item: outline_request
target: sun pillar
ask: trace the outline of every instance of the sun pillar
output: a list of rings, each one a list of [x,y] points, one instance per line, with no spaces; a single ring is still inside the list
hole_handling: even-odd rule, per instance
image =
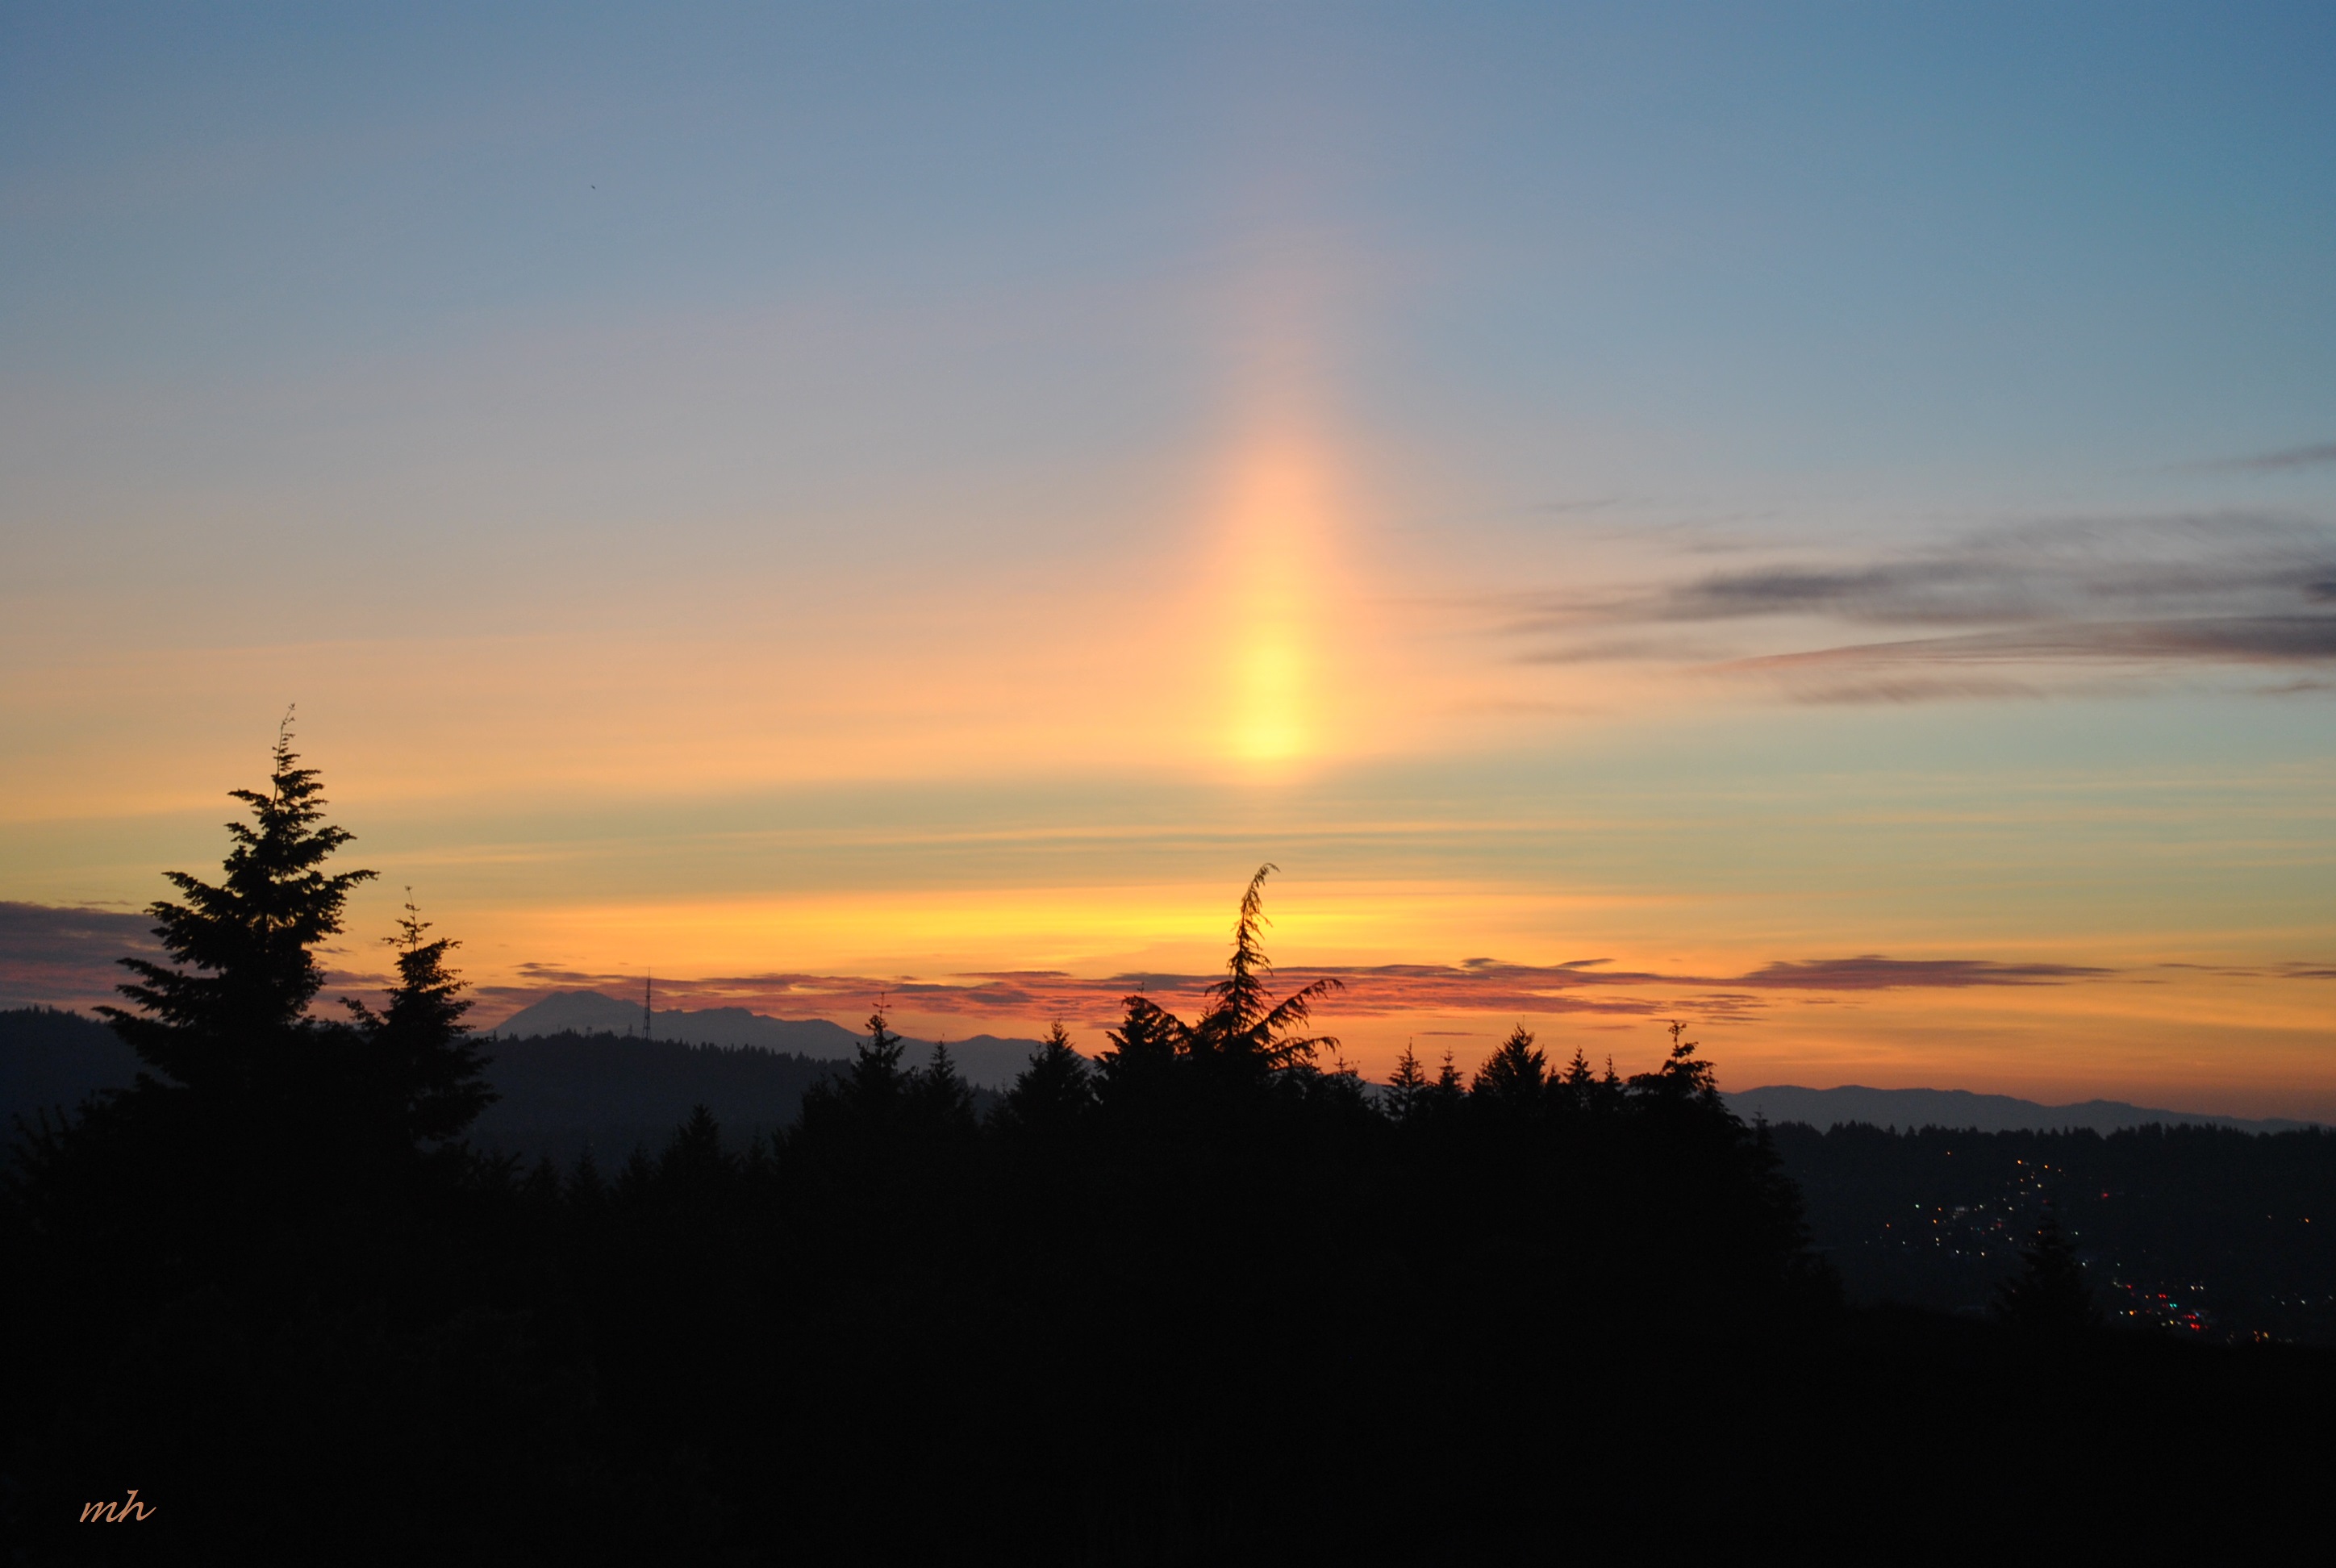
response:
[[[1252,439],[1241,449],[1232,466],[1226,517],[1227,617],[1221,646],[1228,661],[1223,687],[1229,708],[1222,740],[1231,755],[1246,764],[1272,766],[1294,763],[1321,751],[1329,740],[1327,591],[1336,570],[1330,555],[1334,523],[1329,469],[1319,442],[1278,430]]]

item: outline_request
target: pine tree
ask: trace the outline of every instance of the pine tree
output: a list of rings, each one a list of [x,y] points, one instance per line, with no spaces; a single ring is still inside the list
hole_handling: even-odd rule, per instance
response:
[[[1518,1110],[1537,1108],[1544,1103],[1549,1080],[1545,1055],[1534,1045],[1534,1035],[1520,1022],[1478,1072],[1470,1088],[1471,1099]]]
[[[2022,1254],[2023,1271],[2001,1288],[1995,1308],[2000,1318],[2018,1329],[2044,1335],[2068,1335],[2100,1327],[2103,1320],[2082,1265],[2052,1210],[2048,1205]]]
[[[1611,1055],[1607,1057],[1603,1072],[1595,1084],[1595,1105],[1610,1113],[1620,1111],[1628,1103],[1628,1087],[1616,1071]]]
[[[165,873],[186,901],[159,901],[148,909],[170,965],[131,957],[120,960],[140,978],[119,988],[136,1008],[100,1008],[163,1084],[182,1086],[203,1105],[233,1105],[281,1096],[296,1083],[313,1077],[332,1037],[308,1020],[307,1011],[324,982],[314,951],[339,930],[350,890],[376,873],[364,869],[328,874],[320,868],[353,834],[324,823],[319,774],[298,765],[288,712],[274,747],[270,789],[230,792],[249,807],[253,822],[227,823],[233,842],[217,886],[179,871]]]
[[[1257,1070],[1270,1070],[1310,1062],[1319,1048],[1338,1045],[1335,1036],[1304,1037],[1297,1032],[1308,1023],[1314,1002],[1341,987],[1336,977],[1324,978],[1272,1005],[1267,999],[1271,966],[1261,948],[1263,881],[1278,868],[1268,862],[1255,872],[1241,902],[1226,978],[1210,989],[1211,1006],[1192,1028],[1189,1049],[1196,1057],[1221,1059]]]
[[[1156,1084],[1173,1068],[1177,1057],[1188,1048],[1192,1031],[1183,1021],[1139,993],[1124,997],[1122,1027],[1105,1034],[1112,1045],[1097,1055],[1102,1091],[1110,1096],[1134,1090],[1137,1086]]]
[[[1550,1086],[1552,1099],[1570,1113],[1593,1109],[1598,1103],[1597,1078],[1582,1050],[1579,1047],[1563,1072],[1552,1076]]]
[[[890,1028],[887,1008],[881,998],[868,1018],[868,1037],[857,1046],[852,1064],[840,1076],[822,1076],[804,1091],[795,1142],[802,1147],[823,1149],[832,1156],[852,1149],[871,1150],[896,1136],[905,1111],[922,1075],[900,1066],[904,1039]]]
[[[1695,1056],[1700,1042],[1682,1040],[1685,1025],[1674,1019],[1667,1025],[1673,1043],[1665,1063],[1653,1073],[1636,1075],[1628,1082],[1630,1089],[1646,1099],[1663,1104],[1692,1104],[1716,1110],[1722,1105],[1712,1064]]]
[[[644,1146],[637,1144],[612,1184],[614,1201],[620,1205],[638,1208],[647,1203],[655,1193],[657,1187],[657,1167]]]
[[[1406,1048],[1388,1081],[1387,1108],[1395,1120],[1403,1123],[1413,1121],[1424,1112],[1432,1086],[1416,1055],[1411,1042],[1407,1039]]]
[[[868,1019],[869,1039],[856,1047],[853,1064],[843,1084],[843,1095],[855,1109],[869,1115],[879,1114],[895,1105],[906,1094],[910,1075],[900,1068],[903,1037],[890,1030],[886,1005],[881,998]]]
[[[555,1213],[561,1196],[562,1185],[558,1169],[549,1154],[540,1154],[518,1190],[523,1205],[539,1218]]]
[[[591,1147],[588,1144],[580,1153],[566,1184],[564,1195],[571,1209],[588,1215],[597,1215],[606,1208],[608,1199],[609,1186],[601,1175]]]
[[[1465,1096],[1465,1083],[1455,1061],[1454,1052],[1447,1047],[1442,1059],[1437,1076],[1431,1091],[1435,1103],[1447,1107],[1458,1105]]]
[[[1000,1125],[1011,1131],[1053,1136],[1070,1127],[1093,1102],[1095,1094],[1088,1063],[1074,1047],[1064,1024],[1056,1019],[1007,1095],[998,1115]]]
[[[701,1103],[695,1105],[690,1117],[675,1131],[657,1164],[657,1183],[661,1196],[670,1203],[705,1202],[725,1193],[736,1173],[736,1161],[723,1151],[719,1125],[708,1106]]]
[[[945,1042],[936,1041],[927,1067],[910,1076],[909,1100],[929,1133],[946,1135],[969,1134],[976,1126],[973,1093],[948,1052]]]
[[[398,983],[383,1012],[376,1014],[357,1000],[347,1003],[363,1036],[369,1088],[386,1101],[382,1109],[409,1143],[435,1142],[457,1137],[498,1096],[483,1079],[486,1061],[461,1023],[472,1003],[460,995],[465,985],[445,963],[446,954],[458,944],[450,939],[426,940],[430,923],[421,919],[410,891],[397,935],[385,940],[397,950]]]

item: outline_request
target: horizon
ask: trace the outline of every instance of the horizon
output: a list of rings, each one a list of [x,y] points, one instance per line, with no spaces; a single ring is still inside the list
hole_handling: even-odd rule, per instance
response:
[[[375,987],[408,887],[494,1020],[553,990],[657,984],[659,1004],[857,1022],[880,993],[910,1035],[1034,1037],[1060,1017],[1089,1049],[1133,983],[1179,1008],[1219,972],[1241,886],[1266,861],[1267,947],[1287,982],[1343,979],[1320,1022],[1375,1079],[1408,1041],[1471,1066],[1520,1021],[1552,1052],[1650,1067],[1683,1019],[1728,1086],[1884,1085],[2336,1122],[2336,14],[2299,5],[1906,15],[1475,6],[1424,16],[1389,6],[633,15],[619,7],[189,17],[158,8],[11,18],[0,60],[0,1007],[102,1000],[167,869],[208,875],[286,710],[363,867],[327,995]]]
[[[2273,1127],[2329,1126],[2329,1122],[2312,1116],[2248,1115],[2217,1108],[2189,1105],[2142,1105],[2129,1100],[2095,1095],[2052,1104],[2028,1096],[1934,1084],[1870,1084],[1844,1081],[1837,1084],[1737,1083],[1723,1063],[1714,1063],[1715,1074],[1723,1093],[1734,1100],[1776,1091],[1823,1095],[1856,1094],[1933,1096],[1993,1100],[2049,1111],[2072,1111],[2098,1106]],[[717,1015],[790,1027],[825,1024],[855,1040],[864,1035],[867,1020],[848,1018],[843,1008],[816,1007],[813,997],[798,997],[811,1008],[788,1015],[759,1010],[731,999],[699,1008],[657,1007],[657,1020],[682,1020],[677,1027],[688,1028],[686,1020]],[[987,1042],[1008,1046],[1040,1046],[1038,1036],[1001,1035],[986,1028],[937,1027],[919,1035],[916,1019],[938,1020],[940,1026],[961,1025],[966,1015],[956,1013],[910,1014],[892,1006],[890,993],[880,989],[871,993],[884,1008],[889,1022],[909,1026],[903,1037],[911,1045],[943,1044],[953,1047]],[[472,1019],[467,1027],[473,1037],[494,1038],[521,1016],[541,1006],[582,997],[632,1014],[639,1005],[599,988],[554,989],[514,992],[501,998],[490,1018]],[[9,993],[24,988],[21,974],[12,975],[9,966],[0,962],[0,1007],[49,1007],[94,1019],[92,1009],[105,993],[63,1002],[24,1002]],[[1198,1012],[1206,1001],[1202,993],[1212,979],[1211,976],[1114,976],[1115,982],[1179,982],[1183,990],[1165,993],[1167,1000]],[[722,1040],[686,1035],[639,1037],[698,1048],[779,1050],[778,1045],[758,1046],[751,1041]],[[1434,1037],[1434,1047],[1421,1060],[1430,1066],[1441,1059],[1434,1047],[1449,1052],[1454,1065],[1466,1074],[1484,1065],[1481,1057],[1465,1057],[1452,1030]],[[634,1037],[632,1024],[618,1029],[612,1020],[605,1027],[579,1028],[573,1022],[535,1031],[538,1035],[567,1032]],[[1091,1030],[1072,1029],[1076,1044],[1091,1059],[1109,1044],[1099,1023]],[[327,984],[343,995],[352,991],[372,1001],[381,993],[350,982],[357,977],[343,975]],[[1621,1066],[1624,1073],[1659,1063],[1668,1043],[1650,1051],[1643,1064],[1634,1057]],[[69,994],[71,984],[61,985],[55,969],[35,984],[48,993]],[[1341,1048],[1331,1051],[1320,1065],[1358,1071]],[[1011,1081],[1011,1066],[1001,1061],[988,1064],[1000,1084]],[[1124,990],[1114,985],[1086,989],[1123,1001]],[[1287,978],[1300,985],[1321,976],[1321,971],[1302,971]],[[1418,1049],[1419,1036],[1406,1037],[1406,1048]],[[0,903],[0,920],[11,913],[10,907]],[[689,982],[682,981],[685,994],[696,994]],[[1083,1042],[1076,1037],[1084,1032],[1092,1036]]]

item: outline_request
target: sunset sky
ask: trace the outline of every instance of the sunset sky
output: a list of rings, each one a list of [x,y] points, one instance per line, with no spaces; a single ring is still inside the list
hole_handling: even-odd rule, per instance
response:
[[[1374,1075],[1409,1040],[1472,1066],[1519,1018],[1553,1047],[1643,1069],[1686,1018],[1729,1086],[1864,1082],[2336,1119],[2336,7],[2298,5],[854,5],[12,7],[0,14],[0,1002],[88,1005],[164,868],[216,869],[229,789],[257,784],[287,705],[373,883],[336,959],[356,984],[410,885],[499,1018],[551,987],[658,985],[664,1002],[857,1020],[882,990],[915,1033],[1033,1033],[1059,1015],[1092,1047],[1135,979],[1174,1005],[1220,962],[1241,884],[1270,860],[1270,950],[1290,979],[1347,979],[1325,1021]]]

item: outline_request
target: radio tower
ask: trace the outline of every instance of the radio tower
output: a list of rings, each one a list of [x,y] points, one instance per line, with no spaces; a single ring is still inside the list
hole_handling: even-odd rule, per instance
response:
[[[653,974],[645,971],[644,992],[644,1012],[643,1035],[645,1039],[653,1038]]]

